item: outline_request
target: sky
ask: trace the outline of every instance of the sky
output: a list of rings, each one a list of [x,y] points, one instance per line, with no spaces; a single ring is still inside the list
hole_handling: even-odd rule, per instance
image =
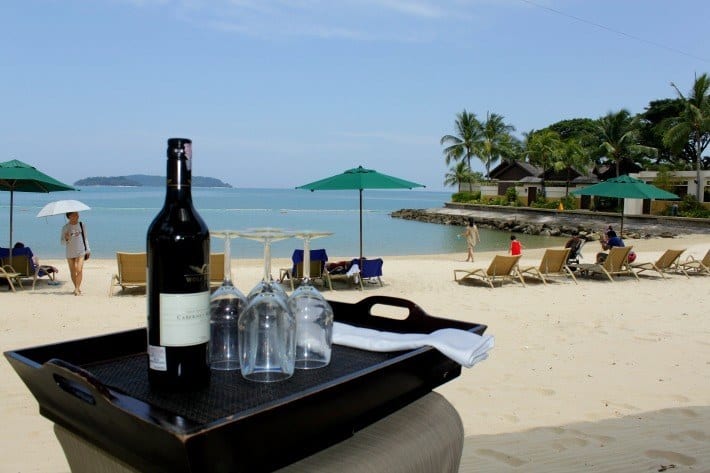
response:
[[[501,114],[520,134],[569,118],[596,118],[623,108],[641,113],[651,100],[676,97],[671,81],[688,93],[696,76],[710,71],[710,50],[707,35],[710,2],[704,0],[355,0],[4,0],[0,5],[3,26],[0,30],[0,161],[19,159],[68,184],[85,177],[165,173],[165,141],[172,136],[193,139],[193,175],[216,177],[236,187],[291,188],[360,165],[426,185],[427,189],[443,190],[447,170],[439,139],[455,132],[454,117],[464,109],[484,119],[487,112]]]

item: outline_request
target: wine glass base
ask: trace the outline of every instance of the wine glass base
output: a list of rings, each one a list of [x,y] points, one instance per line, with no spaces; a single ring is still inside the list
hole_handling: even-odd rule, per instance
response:
[[[240,369],[240,364],[238,361],[230,360],[224,360],[226,361],[210,362],[210,367],[212,370],[223,371],[234,371]]]
[[[330,361],[320,360],[309,359],[307,360],[296,360],[295,364],[295,368],[305,370],[322,368],[328,365]]]
[[[282,381],[290,378],[292,374],[282,372],[266,371],[256,371],[246,375],[243,372],[242,374],[244,378],[250,381],[266,383]]]

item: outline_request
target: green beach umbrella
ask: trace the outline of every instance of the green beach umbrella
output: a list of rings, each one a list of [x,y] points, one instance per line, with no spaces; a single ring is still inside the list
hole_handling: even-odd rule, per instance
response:
[[[624,198],[643,199],[656,199],[663,200],[680,199],[677,195],[646,183],[643,180],[634,178],[628,175],[622,175],[588,187],[571,191],[571,195],[585,195],[626,199]],[[621,223],[620,236],[623,231],[623,221],[624,213],[622,204]]]
[[[363,238],[362,221],[363,207],[362,194],[364,189],[412,189],[418,187],[425,187],[424,185],[402,179],[359,166],[359,167],[348,170],[342,173],[307,184],[295,187],[298,189],[304,189],[312,191],[321,190],[359,190],[359,211],[360,220],[359,224],[360,248],[360,259],[363,259]]]
[[[59,181],[39,171],[35,168],[25,163],[18,160],[12,160],[4,162],[0,162],[0,190],[10,191],[10,211],[9,244],[8,248],[12,249],[13,218],[14,192],[24,192],[45,193],[57,191],[67,191],[76,190],[75,188]],[[10,250],[10,262],[13,254]]]

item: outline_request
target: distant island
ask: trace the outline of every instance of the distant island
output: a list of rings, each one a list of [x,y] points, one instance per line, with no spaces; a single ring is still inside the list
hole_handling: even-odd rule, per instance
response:
[[[114,186],[137,187],[145,186],[146,187],[160,187],[165,185],[165,176],[158,176],[135,174],[135,175],[104,177],[89,177],[78,180],[72,185],[79,186]],[[231,188],[231,185],[215,178],[200,176],[192,176],[192,186],[197,187],[214,187]]]

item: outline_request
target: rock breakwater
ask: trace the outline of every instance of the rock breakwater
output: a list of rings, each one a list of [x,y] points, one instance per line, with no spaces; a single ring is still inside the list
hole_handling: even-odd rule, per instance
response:
[[[461,226],[465,226],[469,217],[474,217],[477,226],[513,233],[549,236],[570,236],[576,232],[588,240],[598,239],[608,224],[612,224],[618,230],[620,220],[618,216],[611,218],[605,215],[598,217],[561,212],[532,212],[498,213],[493,210],[487,209],[468,210],[449,208],[441,209],[402,209],[391,213],[392,217],[435,224]],[[652,225],[627,227],[625,222],[624,238],[634,239],[647,238],[671,238],[683,232],[676,228],[668,228],[658,224]],[[690,230],[686,233],[699,233]]]

